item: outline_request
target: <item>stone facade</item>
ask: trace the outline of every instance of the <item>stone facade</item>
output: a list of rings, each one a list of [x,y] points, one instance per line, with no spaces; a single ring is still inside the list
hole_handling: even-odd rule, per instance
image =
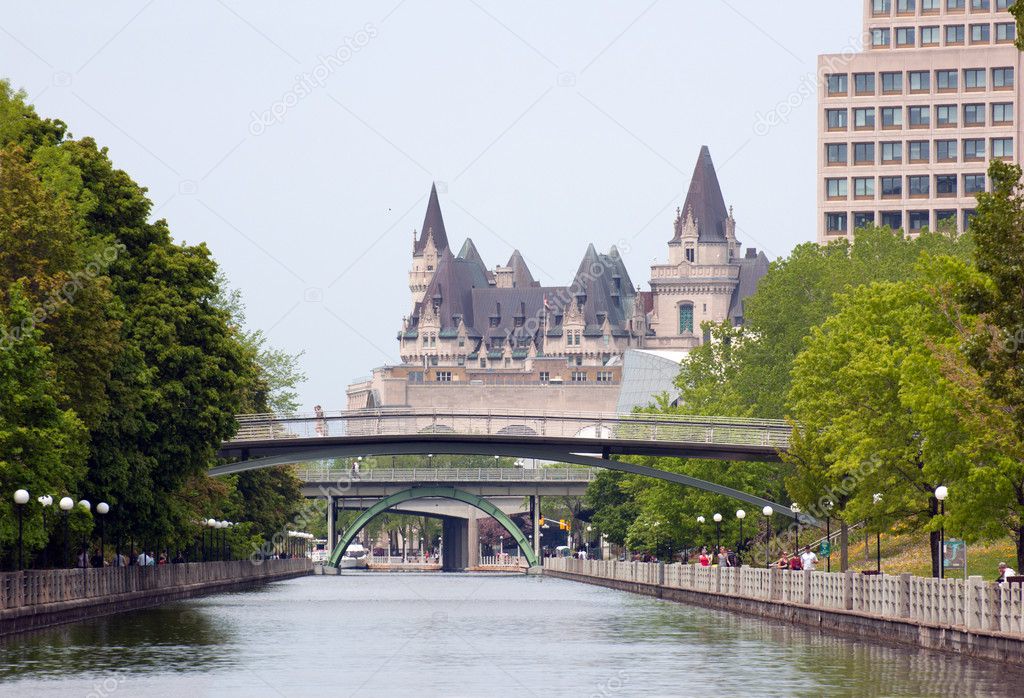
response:
[[[701,323],[743,322],[743,302],[768,270],[768,258],[752,249],[744,254],[736,236],[736,222],[723,197],[708,148],[700,152],[686,199],[676,215],[666,263],[652,266],[649,292],[634,286],[619,251],[613,246],[606,255],[589,245],[571,282],[565,286],[541,286],[535,279],[517,249],[506,264],[488,270],[471,239],[455,255],[450,248],[436,187],[431,190],[423,226],[413,237],[413,257],[408,279],[413,311],[404,319],[397,337],[402,364],[375,369],[372,379],[348,386],[348,408],[453,406],[468,409],[505,409],[614,412],[622,381],[623,356],[630,350],[688,351],[702,342]]]

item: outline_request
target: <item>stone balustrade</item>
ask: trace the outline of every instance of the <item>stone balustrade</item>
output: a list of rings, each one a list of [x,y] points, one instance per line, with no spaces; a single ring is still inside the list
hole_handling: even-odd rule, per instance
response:
[[[147,606],[206,593],[213,593],[312,573],[312,561],[299,558],[287,560],[268,560],[257,564],[247,560],[142,566],[71,569],[30,570],[20,572],[0,573],[0,635]]]
[[[703,567],[692,565],[569,559],[545,559],[545,570],[580,577],[631,583],[668,590],[676,589],[731,598],[805,607],[809,609],[859,615],[876,619],[979,633],[999,634],[1024,640],[1024,585],[1015,584],[1000,586],[976,576],[967,580],[923,578],[908,575],[864,575],[850,571],[845,574],[746,567],[738,568]]]

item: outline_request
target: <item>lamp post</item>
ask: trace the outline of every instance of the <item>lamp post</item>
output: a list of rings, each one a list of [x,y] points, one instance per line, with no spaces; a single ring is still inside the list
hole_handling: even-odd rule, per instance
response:
[[[659,531],[660,521],[655,521],[653,525],[655,537],[655,557],[658,557],[659,553],[659,546],[660,542]]]
[[[23,513],[24,505],[28,503],[30,496],[27,490],[21,489],[17,489],[13,497],[18,513],[18,567],[19,571],[24,570],[23,555]]]
[[[62,511],[63,523],[63,566],[68,567],[68,546],[69,542],[68,519],[69,512],[74,506],[74,502],[72,498],[68,497],[63,497],[59,502],[59,507]]]
[[[825,500],[824,504],[826,519],[826,541],[828,544],[828,548],[829,554],[826,558],[827,572],[831,572],[831,541],[830,518],[830,511],[833,505],[833,503],[829,500]]]
[[[210,530],[210,537],[208,551],[208,561],[212,561],[216,558],[215,553],[216,548],[215,543],[215,530],[218,522],[212,518],[206,520],[206,525]]]
[[[428,466],[432,468],[433,466],[433,461],[434,455],[435,454],[432,453],[428,454]]]
[[[773,508],[767,505],[762,508],[762,513],[765,518],[766,526],[766,569],[770,569],[770,557],[771,531],[770,518],[774,512]]]
[[[945,510],[944,503],[948,496],[948,488],[945,486],[940,486],[935,489],[934,494],[940,505],[940,514],[943,518],[942,524],[940,528],[940,543],[938,551],[938,560],[939,574],[940,578],[944,578],[944,543],[945,539],[944,528],[944,518]]]
[[[53,497],[49,495],[44,495],[37,498],[37,501],[42,505],[42,518],[45,544],[49,542],[49,536],[47,530],[47,517],[46,515],[47,509],[53,502]],[[44,544],[43,553],[43,568],[48,568],[48,545]]]
[[[100,553],[101,567],[105,558],[105,538],[104,523],[105,515],[110,511],[110,506],[105,502],[101,502],[96,505],[96,512],[99,516],[100,540]]]
[[[742,566],[742,554],[744,541],[743,534],[743,524],[746,514],[746,512],[742,509],[736,510],[736,516],[739,521],[739,537],[737,545],[737,561],[740,566]]]
[[[713,519],[716,525],[716,549],[715,551],[716,555],[720,555],[721,545],[720,541],[721,533],[721,528],[722,516],[720,513],[716,513],[713,515]]]
[[[881,573],[880,537],[880,528],[876,530],[876,572]],[[873,505],[877,506],[881,503],[883,496],[880,492],[873,495]],[[876,524],[877,522],[877,514],[876,516]]]
[[[800,547],[800,543],[799,539],[801,526],[801,521],[799,516],[800,508],[797,503],[792,503],[790,508],[796,515],[795,520],[796,518],[795,546],[797,555],[799,555]]]
[[[82,568],[85,569],[89,566],[88,544],[85,532],[83,530],[82,539],[82,549],[83,551]],[[90,513],[92,509],[91,501],[83,499],[78,502],[78,505]]]
[[[699,525],[700,536],[700,547],[703,548],[704,546],[704,540],[703,525],[706,520],[704,516],[700,515],[696,519]]]
[[[591,545],[591,534],[593,530],[592,526],[588,524],[586,528],[586,535],[585,544],[587,556],[589,558],[591,557],[591,553],[590,549]]]

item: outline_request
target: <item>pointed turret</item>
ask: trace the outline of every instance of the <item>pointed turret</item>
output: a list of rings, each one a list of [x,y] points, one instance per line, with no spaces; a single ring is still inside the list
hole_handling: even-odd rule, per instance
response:
[[[536,282],[531,273],[525,260],[517,248],[513,253],[508,262],[507,267],[512,270],[512,286],[516,288],[522,288],[535,286]]]
[[[426,245],[428,238],[432,236],[436,248],[439,254],[450,247],[448,241],[437,193],[436,184],[432,184],[427,207],[423,224],[420,230],[420,236],[415,247],[414,254],[422,254]]]
[[[727,242],[727,222],[730,218],[708,147],[702,146],[682,210],[686,221],[691,218],[696,222],[698,233],[698,242]],[[674,240],[680,239],[685,225],[677,225]]]
[[[457,256],[457,258],[478,263],[486,268],[481,256],[471,239],[467,238],[464,243]]]

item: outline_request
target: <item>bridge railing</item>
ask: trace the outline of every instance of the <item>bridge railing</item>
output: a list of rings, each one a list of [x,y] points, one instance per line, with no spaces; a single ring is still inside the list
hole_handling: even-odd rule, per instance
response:
[[[590,482],[596,477],[597,471],[591,468],[579,467],[507,468],[385,468],[363,469],[358,472],[345,468],[327,468],[308,466],[297,469],[297,477],[304,482],[364,482],[368,483],[387,482]]]
[[[532,437],[606,439],[769,447],[784,449],[789,447],[791,428],[785,421],[682,415],[584,413],[555,413],[520,411],[450,412],[430,410],[382,409],[312,414],[251,414],[238,416],[238,430],[231,443],[280,439],[309,439],[327,437],[403,436],[423,434],[444,434],[498,436],[513,436],[527,440]]]
[[[908,575],[865,575],[852,572],[794,571],[746,566],[739,568],[703,567],[692,565],[548,558],[543,562],[546,569],[584,576],[646,584],[777,603],[794,604],[826,610],[845,610],[880,618],[921,624],[965,628],[972,631],[996,632],[1024,638],[1024,584],[998,585],[973,576],[965,580],[924,578]]]
[[[519,568],[530,567],[525,557],[504,554],[502,555],[494,555],[480,556],[479,565],[483,567],[500,567]]]

